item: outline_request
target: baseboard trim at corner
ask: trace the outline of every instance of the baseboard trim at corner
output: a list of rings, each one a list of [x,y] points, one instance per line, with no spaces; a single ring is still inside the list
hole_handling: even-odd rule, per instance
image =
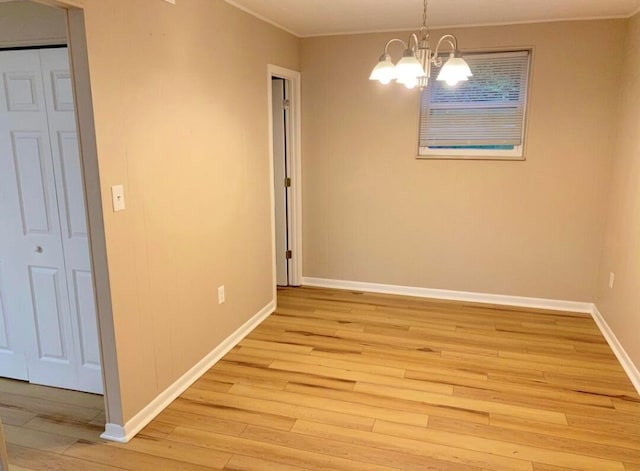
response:
[[[254,329],[276,309],[276,300],[274,299],[215,348],[181,377],[161,393],[150,403],[122,426],[117,424],[107,423],[105,427],[105,431],[100,437],[106,440],[126,443],[199,378]]]
[[[591,315],[605,338],[636,390],[640,395],[640,372],[629,356],[600,312],[594,303]]]
[[[501,305],[530,308],[586,313],[591,314],[593,309],[593,303],[524,297],[461,291],[425,288],[351,281],[307,277],[303,277],[302,281],[305,286],[365,291],[376,293],[391,294],[427,298]]]

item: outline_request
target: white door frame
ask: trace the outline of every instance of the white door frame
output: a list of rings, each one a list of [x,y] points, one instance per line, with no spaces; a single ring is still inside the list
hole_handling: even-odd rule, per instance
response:
[[[118,370],[113,315],[107,258],[101,191],[99,172],[88,55],[83,6],[84,0],[32,0],[33,2],[67,10],[67,42],[70,58],[70,70],[72,78],[78,136],[80,152],[91,257],[91,269],[93,278],[101,359],[106,420],[106,424],[124,425],[124,421]]]
[[[275,215],[274,174],[273,127],[272,78],[281,78],[289,81],[291,94],[290,98],[289,115],[291,126],[289,149],[289,165],[292,180],[290,190],[288,218],[289,224],[288,232],[289,248],[292,252],[292,256],[290,260],[289,285],[298,286],[302,284],[302,181],[301,148],[301,76],[299,72],[270,64],[267,67],[268,125],[270,180],[269,182],[271,203],[272,249],[272,283],[274,291],[274,299],[276,299],[276,284]]]

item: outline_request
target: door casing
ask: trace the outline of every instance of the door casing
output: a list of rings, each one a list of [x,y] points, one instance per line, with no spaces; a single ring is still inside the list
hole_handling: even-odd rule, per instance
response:
[[[274,179],[273,109],[272,78],[282,78],[289,82],[290,100],[289,110],[290,128],[288,147],[289,166],[291,181],[291,186],[289,190],[288,227],[288,244],[292,254],[289,264],[289,285],[299,287],[302,283],[302,179],[301,156],[301,88],[300,83],[301,77],[299,72],[270,64],[267,67],[268,126],[270,178],[269,182],[271,203],[272,244],[272,274],[273,296],[276,300],[276,256],[275,243],[276,237],[275,230],[275,199],[273,183]]]

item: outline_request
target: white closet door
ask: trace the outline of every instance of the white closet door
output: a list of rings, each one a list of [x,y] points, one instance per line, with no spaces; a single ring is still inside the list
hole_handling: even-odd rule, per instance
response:
[[[16,366],[21,356],[25,356],[28,381],[40,384],[96,392],[102,391],[97,334],[87,239],[82,186],[68,62],[66,49],[52,50],[0,51],[0,72],[2,76],[2,99],[0,113],[0,185],[2,189],[0,247],[3,319],[7,325],[9,350],[14,352]],[[0,375],[25,379],[23,370],[17,375],[8,368],[0,371]]]

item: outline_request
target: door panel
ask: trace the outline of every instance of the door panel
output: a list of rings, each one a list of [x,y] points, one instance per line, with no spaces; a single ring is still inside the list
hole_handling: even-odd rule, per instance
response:
[[[7,99],[8,111],[13,112],[43,111],[41,90],[38,84],[40,77],[39,70],[35,70],[28,72],[5,72],[3,75]]]
[[[68,68],[64,70],[49,70],[52,90],[52,97],[55,111],[60,112],[74,112],[73,92],[71,78]],[[54,51],[53,54],[57,54],[57,61],[54,66],[59,65],[65,68],[65,64],[58,62],[61,60],[65,62],[66,58],[62,57]],[[64,52],[66,55],[66,48]]]
[[[80,346],[81,364],[85,367],[93,369],[100,369],[100,356],[99,345],[97,335],[97,325],[95,316],[82,316],[79,318],[80,328]],[[91,273],[87,271],[74,270],[75,300],[76,308],[77,312],[95,312],[95,301],[92,295],[92,280]]]
[[[58,146],[57,153],[60,159],[60,164],[62,188],[61,191],[63,197],[64,207],[66,238],[80,237],[86,244],[87,234],[85,208],[82,199],[77,196],[83,196],[82,175],[77,136],[75,132],[63,131],[58,131],[56,142]]]
[[[11,135],[15,172],[23,231],[24,235],[33,234],[51,234],[51,203],[48,196],[47,185],[45,181],[45,175],[52,170],[47,168],[47,161],[42,154],[42,134],[38,132],[21,132],[12,131]]]
[[[28,379],[28,374],[26,356],[23,350],[16,348],[13,340],[20,331],[8,315],[10,307],[8,296],[8,286],[5,282],[6,276],[6,264],[0,258],[0,372],[8,377],[23,380]]]
[[[69,353],[66,346],[68,342],[65,334],[62,301],[65,293],[61,293],[59,270],[55,268],[32,266],[29,269],[31,293],[31,299],[34,310],[38,356],[40,360],[52,360],[69,364]]]

